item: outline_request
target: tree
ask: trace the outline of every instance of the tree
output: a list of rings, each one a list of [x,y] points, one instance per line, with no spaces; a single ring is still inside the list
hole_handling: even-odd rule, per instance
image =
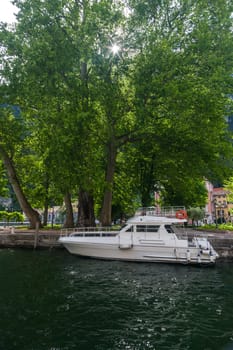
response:
[[[80,196],[80,201],[84,198],[90,198],[90,206],[93,200],[95,184],[98,180],[93,164],[96,158],[92,151],[96,144],[95,137],[96,132],[92,125],[98,126],[100,114],[100,100],[96,86],[99,79],[98,71],[99,59],[105,58],[100,54],[102,49],[107,53],[113,37],[120,19],[120,12],[114,1],[109,2],[103,1],[98,2],[86,1],[62,3],[58,0],[46,1],[41,4],[28,0],[24,2],[15,1],[19,7],[18,22],[16,29],[10,39],[15,42],[13,48],[7,35],[6,46],[13,62],[13,68],[8,78],[11,83],[11,90],[19,92],[21,104],[25,108],[34,128],[33,137],[38,146],[37,153],[43,162],[43,166],[50,181],[63,193],[66,200],[70,198],[69,193],[76,191],[80,193],[87,192],[87,196]],[[93,223],[93,207],[90,219]],[[97,144],[97,149],[102,147]],[[68,204],[66,208],[72,208]],[[108,56],[106,62],[110,61]]]
[[[7,177],[2,161],[0,161],[0,197],[7,197],[9,194],[9,190],[7,184],[8,184],[7,181]]]
[[[195,221],[197,226],[198,226],[198,221],[203,219],[205,216],[205,210],[199,207],[195,207],[197,208],[189,208],[187,211],[189,219],[193,220],[192,221],[192,224],[193,226]]]
[[[111,225],[112,204],[117,208],[131,210],[137,202],[146,205],[152,203],[154,191],[158,185],[163,187],[166,202],[184,200],[188,203],[193,201],[199,205],[199,200],[191,197],[188,188],[197,189],[203,177],[210,179],[225,177],[230,166],[229,157],[231,149],[226,128],[225,116],[230,110],[231,101],[228,94],[232,91],[232,43],[231,20],[232,4],[225,0],[221,4],[216,2],[210,5],[203,1],[177,1],[167,0],[142,2],[138,0],[128,0],[129,16],[123,16],[124,1],[92,1],[88,0],[74,1],[46,0],[42,2],[15,0],[19,8],[18,25],[9,31],[6,26],[1,25],[1,67],[2,79],[0,87],[4,102],[20,104],[29,128],[28,145],[30,156],[22,156],[19,152],[14,155],[15,166],[22,164],[30,176],[30,186],[27,185],[28,175],[23,170],[20,176],[27,198],[39,199],[37,203],[45,208],[45,212],[52,201],[65,199],[67,215],[66,225],[74,226],[71,203],[73,198],[79,197],[80,214],[78,224],[94,225],[95,209],[99,211],[102,224]],[[127,188],[127,204],[116,191],[123,192],[122,188]],[[178,196],[177,190],[188,192],[183,196]],[[112,51],[113,44],[121,50]]]
[[[233,202],[233,177],[231,176],[226,180],[225,180],[223,184],[224,188],[227,192],[227,201],[231,203]]]
[[[202,2],[188,2],[175,2],[168,1],[158,2],[148,2],[149,6],[144,6],[137,1],[130,1],[134,9],[132,20],[133,25],[137,24],[139,28],[146,22],[145,31],[139,31],[138,45],[141,51],[137,58],[135,68],[135,79],[137,118],[143,131],[147,137],[141,148],[145,156],[148,171],[155,170],[149,177],[166,185],[174,183],[174,189],[180,179],[189,177],[194,179],[203,177],[210,178],[225,176],[229,170],[230,164],[229,160],[231,151],[225,116],[231,105],[229,94],[232,89],[232,77],[229,62],[232,62],[232,53],[228,49],[232,45],[230,23],[232,6],[227,0],[222,14],[222,4],[215,3],[210,9]],[[143,44],[140,39],[145,33],[145,39]]]
[[[26,197],[24,193],[15,167],[13,158],[16,151],[16,147],[18,144],[20,139],[24,138],[25,129],[23,126],[21,116],[15,115],[12,112],[10,108],[5,109],[0,109],[1,126],[0,133],[0,156],[2,160],[6,170],[8,177],[22,210],[28,218],[30,222],[32,228],[34,228],[38,225],[41,225],[39,213],[32,208]]]

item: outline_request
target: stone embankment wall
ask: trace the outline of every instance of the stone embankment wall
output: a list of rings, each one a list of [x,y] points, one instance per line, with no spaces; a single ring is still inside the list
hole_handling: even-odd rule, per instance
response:
[[[209,240],[212,245],[218,253],[220,257],[220,260],[226,260],[233,261],[233,238],[227,238],[221,237],[223,238],[218,238],[210,237]]]
[[[0,230],[0,248],[15,248],[13,247],[24,248],[62,248],[61,244],[57,241],[60,235],[60,231],[40,231],[39,232],[32,230],[23,231],[21,230],[16,230],[10,226],[10,228],[6,227],[6,228]]]
[[[194,236],[197,236],[206,237],[218,253],[220,258],[219,260],[222,261],[232,261],[233,263],[233,232],[227,231],[217,231],[217,230],[213,232],[205,231],[197,231],[190,229],[187,231],[187,235],[191,238]]]
[[[0,233],[0,248],[12,248],[16,247],[33,249],[38,248],[45,248],[49,249],[54,248],[63,248],[61,244],[57,241],[60,235],[60,231],[41,231],[37,232],[32,230],[24,231],[20,230],[16,230],[13,228],[6,227],[8,228],[1,228]],[[220,257],[220,261],[233,261],[233,232],[214,232],[196,231],[189,229],[186,233],[190,239],[195,236],[207,237],[210,242],[218,253]]]

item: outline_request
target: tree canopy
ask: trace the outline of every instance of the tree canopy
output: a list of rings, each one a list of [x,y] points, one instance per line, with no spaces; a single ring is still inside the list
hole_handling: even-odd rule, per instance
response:
[[[6,167],[6,155],[15,172],[22,192],[18,192],[18,202],[23,192],[30,207],[43,209],[45,217],[50,204],[66,202],[67,226],[74,225],[71,200],[79,198],[79,224],[94,224],[96,215],[104,226],[112,223],[112,209],[119,215],[131,213],[137,205],[150,205],[154,202],[153,192],[160,189],[165,204],[195,206],[202,206],[204,201],[203,180],[224,179],[230,174],[232,154],[231,135],[227,129],[226,116],[232,113],[232,64],[233,60],[232,15],[233,5],[227,0],[220,2],[155,0],[157,1],[121,0],[46,0],[42,1],[24,0],[14,0],[19,9],[16,25],[9,27],[1,22],[0,31],[1,46],[0,55],[1,64],[0,106],[20,106],[20,124],[14,114],[5,112],[6,108],[1,108],[0,141],[1,157]],[[33,226],[36,220],[30,220]]]

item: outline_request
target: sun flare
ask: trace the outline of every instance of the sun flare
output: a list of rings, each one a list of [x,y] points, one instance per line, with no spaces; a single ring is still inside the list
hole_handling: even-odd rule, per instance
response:
[[[118,53],[120,49],[120,46],[116,44],[114,44],[111,46],[111,50],[114,55]]]

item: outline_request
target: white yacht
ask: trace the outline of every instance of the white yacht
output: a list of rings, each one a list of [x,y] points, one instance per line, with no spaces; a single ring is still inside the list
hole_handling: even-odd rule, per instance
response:
[[[206,238],[194,237],[190,241],[185,233],[184,224],[187,220],[186,211],[182,208],[163,208],[157,209],[153,207],[139,210],[135,215],[127,221],[124,227],[119,231],[112,231],[111,228],[87,228],[77,229],[69,234],[68,231],[62,233],[59,242],[72,254],[88,257],[101,259],[130,261],[141,262],[156,262],[207,265],[213,265],[216,261],[218,255],[210,243]]]

